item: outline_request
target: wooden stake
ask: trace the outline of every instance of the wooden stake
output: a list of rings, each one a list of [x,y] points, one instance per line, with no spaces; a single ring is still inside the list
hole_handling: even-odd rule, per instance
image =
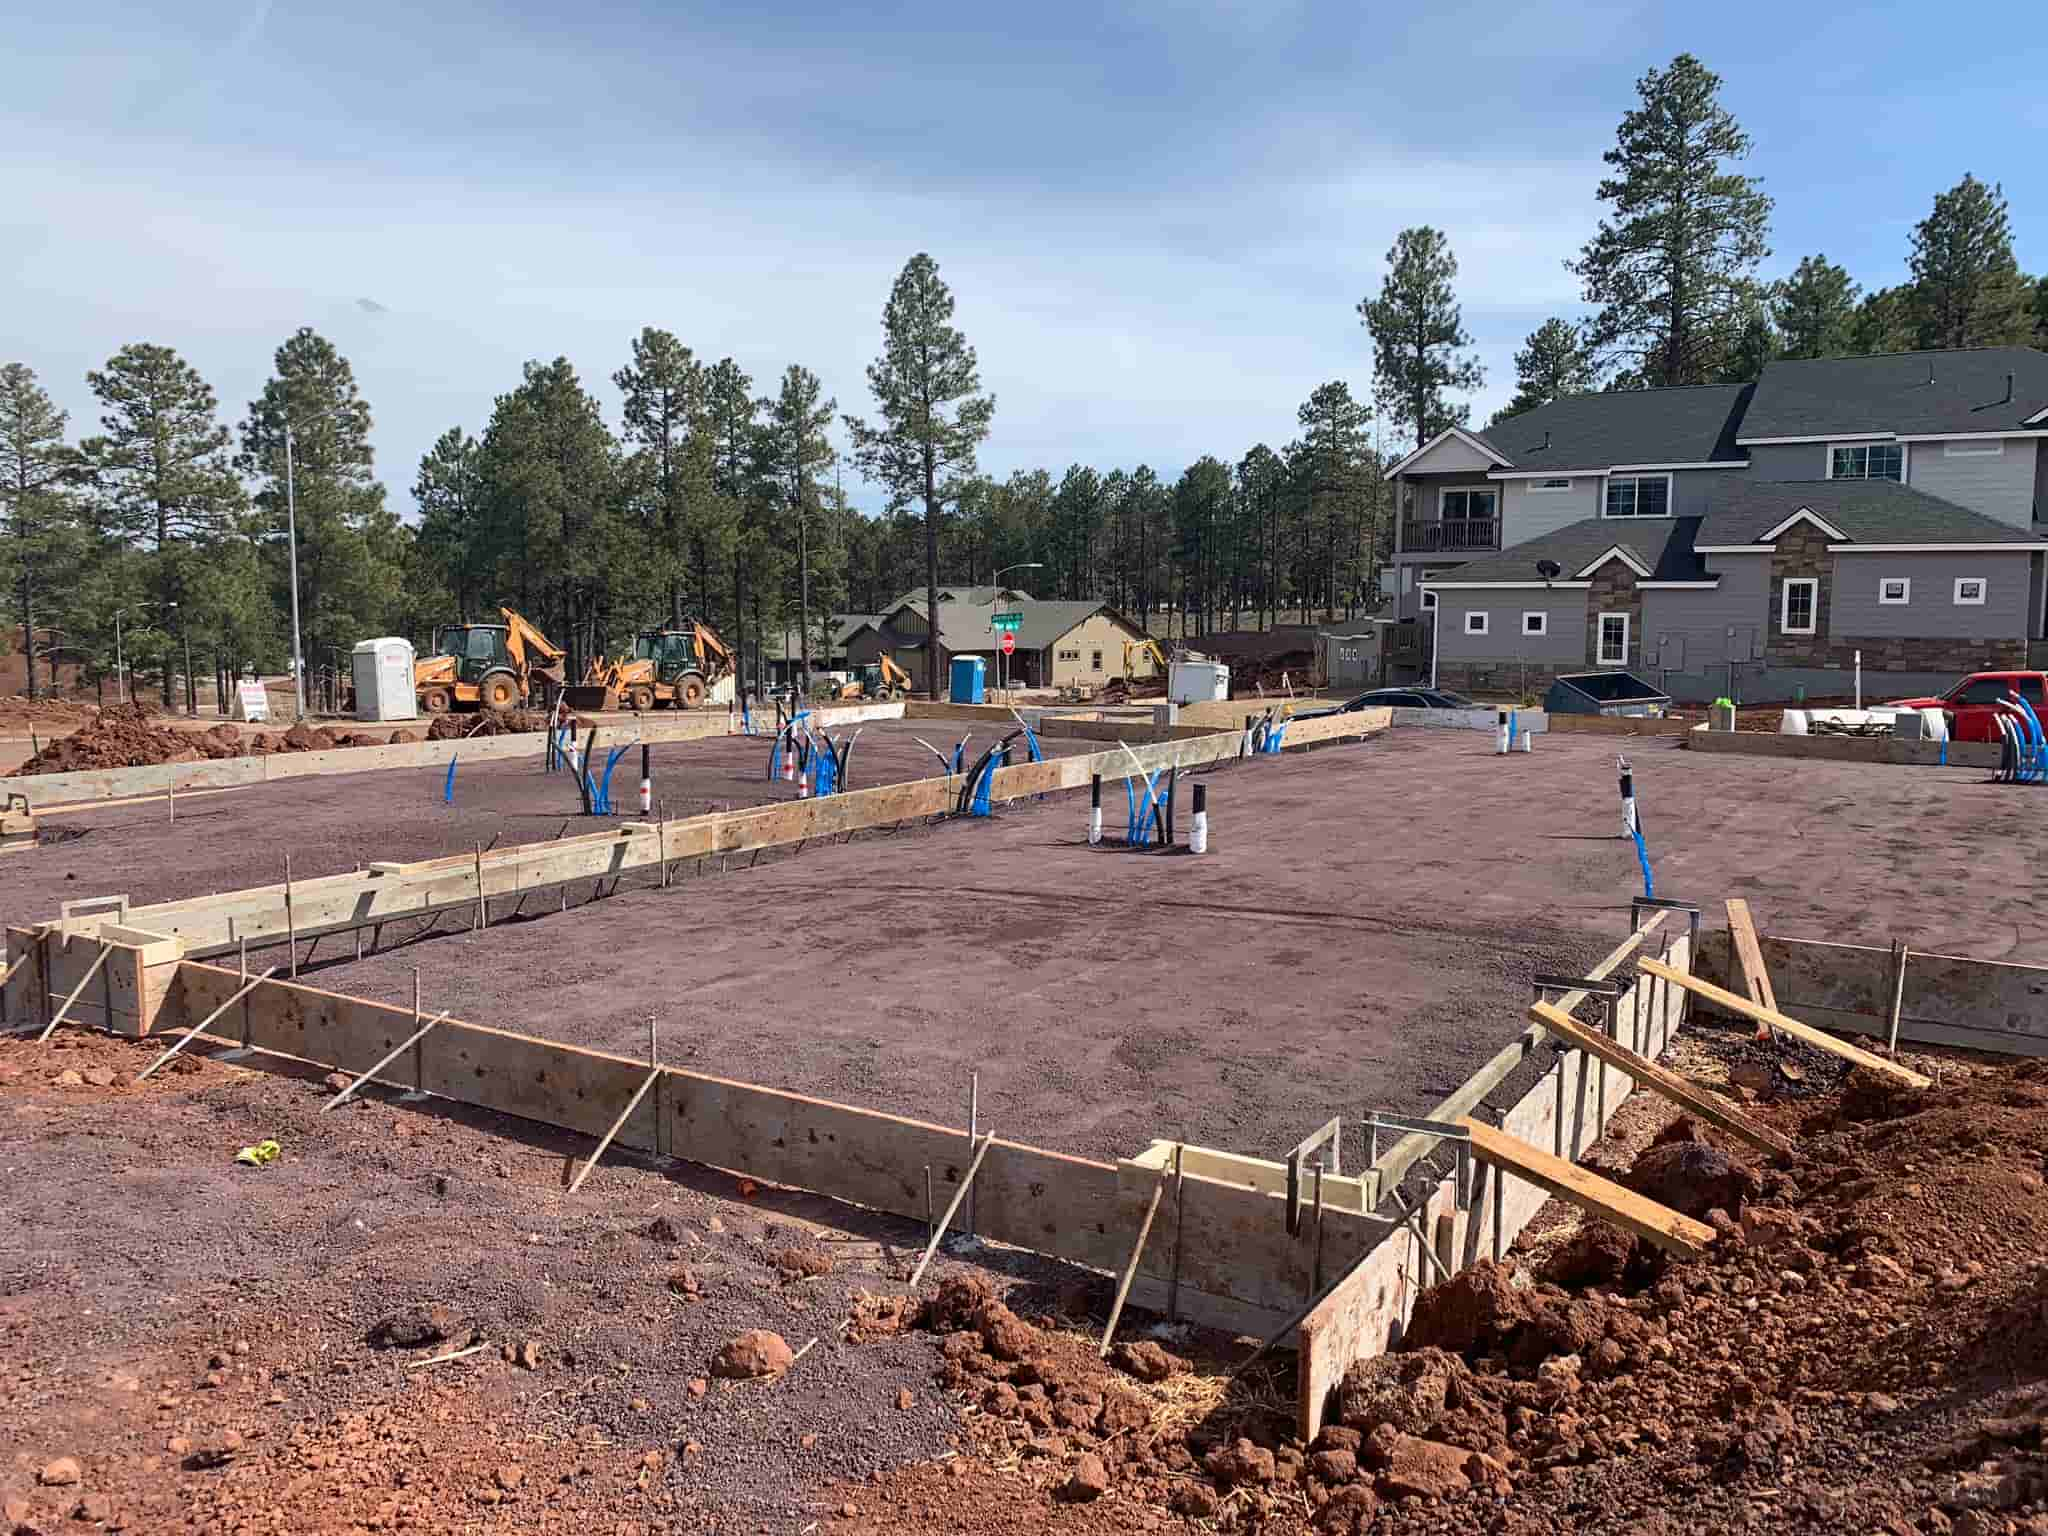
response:
[[[85,987],[101,969],[110,955],[113,945],[103,943],[98,955],[77,984],[55,1011],[37,1038],[39,1043],[46,1042],[66,1013]]]
[[[1170,1321],[1178,1321],[1178,1303],[1184,1235],[1185,1203],[1184,1142],[1176,1142],[1173,1165],[1176,1204],[1174,1245],[1168,1299],[1168,1317]]]
[[[1888,1052],[1895,1057],[1900,1026],[1906,970],[1910,952],[1904,941],[1895,939],[1893,943],[1892,976],[1892,994],[1888,1023]]]
[[[1838,1039],[1818,1029],[1776,1011],[1764,1009],[1735,994],[1691,974],[1674,969],[1655,960],[1644,958],[1638,962],[1642,971],[1670,981],[1720,1007],[1798,1038],[1865,1068],[1917,1088],[1931,1087],[1933,1080]]]
[[[1576,1206],[1684,1258],[1698,1257],[1715,1239],[1715,1229],[1601,1177],[1576,1164],[1560,1159],[1468,1115],[1457,1122],[1470,1136],[1472,1154],[1496,1168],[1505,1167]]]
[[[296,947],[296,933],[292,889],[291,861],[288,852],[284,857],[284,897],[289,953],[289,975],[295,980],[298,976],[298,959]]]
[[[1750,1000],[1765,1008],[1776,1011],[1777,1003],[1761,952],[1760,944],[1746,900],[1731,897],[1726,903],[1731,940]],[[1769,1040],[1769,1025],[1759,1023],[1758,1040]]]
[[[136,1081],[146,1080],[181,1052],[211,1024],[258,985],[272,976],[277,968],[273,966],[257,977],[246,982],[197,1024],[191,1027],[179,1040],[163,1053],[149,1066],[137,1074]]]
[[[1138,1268],[1139,1263],[1156,1215],[1160,1207],[1170,1175],[1163,1169],[1156,1182],[1120,1282],[1098,1350],[1098,1355],[1106,1358],[1110,1351],[1113,1336]]]
[[[967,1170],[960,1187],[955,1193],[910,1280],[912,1290],[918,1285],[937,1248],[973,1183],[978,1170],[994,1139],[992,1130],[984,1138]]]
[[[629,1100],[625,1107],[608,1129],[590,1158],[570,1184],[567,1194],[574,1195],[595,1167],[617,1134],[661,1075],[658,1068],[649,1073]]]
[[[444,1010],[354,1079],[322,1107],[320,1112],[325,1113],[347,1101],[363,1085],[419,1040],[436,1025],[448,1018],[451,1010]]]
[[[481,862],[482,847],[480,842],[473,842],[473,864],[477,888],[477,916],[476,927],[480,930],[488,927],[488,911],[484,888],[484,880]]]

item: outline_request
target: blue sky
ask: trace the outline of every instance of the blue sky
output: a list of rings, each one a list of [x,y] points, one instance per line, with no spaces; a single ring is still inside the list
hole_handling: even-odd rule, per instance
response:
[[[1169,476],[1206,451],[1233,460],[1255,441],[1286,442],[1299,401],[1334,376],[1369,394],[1370,350],[1354,311],[1401,226],[1433,222],[1451,236],[1465,318],[1490,376],[1472,404],[1481,420],[1513,390],[1512,350],[1548,314],[1582,312],[1563,263],[1595,227],[1600,160],[1640,73],[1690,48],[1724,76],[1724,98],[1757,141],[1749,166],[1777,200],[1769,275],[1820,249],[1872,286],[1903,277],[1909,229],[1964,171],[2005,184],[2023,266],[2048,272],[2048,32],[2021,5],[1980,6],[1961,35],[1935,12],[1875,6],[1547,4],[1323,5],[1280,0],[1110,0],[1092,5],[525,5],[81,0],[8,20],[9,84],[0,104],[0,358],[33,365],[82,433],[96,422],[83,373],[130,339],[173,344],[203,371],[237,421],[290,330],[310,323],[347,353],[375,413],[379,470],[403,508],[420,453],[450,424],[479,430],[526,358],[568,355],[617,421],[610,378],[641,325],[666,326],[708,359],[733,354],[765,393],[790,360],[818,370],[844,410],[868,410],[864,377],[892,276],[920,248],[938,259],[999,405],[983,468],[1152,465]]]

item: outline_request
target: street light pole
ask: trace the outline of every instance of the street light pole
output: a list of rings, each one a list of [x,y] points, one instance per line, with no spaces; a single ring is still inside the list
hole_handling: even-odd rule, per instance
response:
[[[124,704],[128,702],[123,655],[121,620],[126,608],[117,608],[114,615],[117,639],[117,701]]]
[[[292,662],[297,718],[302,720],[306,712],[303,672],[299,586],[296,553],[295,481],[294,460],[294,432],[288,416],[285,422],[285,446],[287,475],[288,551],[292,625]]]
[[[1000,601],[1000,576],[1011,570],[1042,568],[1043,562],[1019,562],[997,570],[991,575],[992,601],[990,629],[994,634],[993,614],[995,602]],[[997,691],[1000,695],[1004,692],[1005,654],[998,643],[996,651],[998,667]]]

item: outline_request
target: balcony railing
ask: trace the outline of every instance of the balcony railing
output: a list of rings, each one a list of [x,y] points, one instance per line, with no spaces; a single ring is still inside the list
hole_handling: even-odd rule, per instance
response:
[[[1498,517],[1407,520],[1402,525],[1401,553],[1472,552],[1499,549],[1500,530]]]

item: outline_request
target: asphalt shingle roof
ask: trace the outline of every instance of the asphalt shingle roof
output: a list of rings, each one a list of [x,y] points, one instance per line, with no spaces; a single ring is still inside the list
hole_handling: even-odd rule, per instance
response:
[[[1015,642],[1018,650],[1036,650],[1052,646],[1069,631],[1098,612],[1107,612],[1126,624],[1130,623],[1096,600],[1005,600],[1000,611],[1020,613],[1021,619]],[[992,602],[971,603],[962,598],[940,604],[940,641],[947,653],[994,652],[1000,640],[990,627],[991,616],[999,609]],[[923,646],[923,635],[902,635],[884,627],[884,633],[896,643],[914,649]],[[907,606],[922,615],[925,607],[921,600],[898,603],[893,611]]]
[[[2048,406],[2048,352],[2026,347],[2002,347],[1823,359],[1774,361],[1766,366],[1738,431],[1742,439],[1838,435],[1863,432],[1910,435],[2014,430]]]
[[[1447,584],[1537,581],[1539,560],[1555,560],[1562,569],[1561,581],[1578,579],[1578,572],[1616,546],[1623,548],[1657,580],[1698,580],[1708,575],[1692,548],[1702,519],[1695,517],[1663,519],[1608,519],[1595,517],[1572,523],[1547,534],[1441,573],[1439,580]]]
[[[1601,470],[1613,465],[1724,462],[1739,461],[1747,456],[1733,441],[1751,385],[1714,385],[1665,389],[1617,391],[1564,398],[1497,423],[1479,435],[1518,470]]]
[[[1798,482],[1758,482],[1731,475],[1720,477],[1709,495],[1709,509],[1696,543],[1708,547],[1753,543],[1769,530],[1805,508],[1844,534],[1850,542],[1869,544],[1954,544],[2034,542],[2027,531],[1890,480],[1829,480]]]

